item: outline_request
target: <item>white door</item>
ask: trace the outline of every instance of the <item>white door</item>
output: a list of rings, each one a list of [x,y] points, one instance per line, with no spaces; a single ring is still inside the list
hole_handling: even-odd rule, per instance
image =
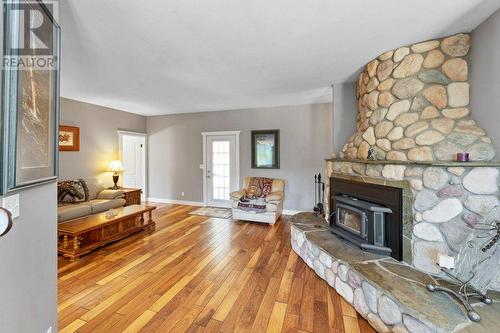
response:
[[[125,188],[138,188],[142,189],[142,199],[144,200],[146,190],[145,185],[146,179],[146,160],[145,156],[146,152],[146,137],[141,135],[136,135],[120,134],[121,158],[124,170],[122,177],[122,186]]]
[[[230,202],[229,193],[238,189],[239,184],[238,159],[237,145],[239,141],[236,133],[231,135],[206,135],[206,169],[205,173],[206,179],[206,205],[216,207],[230,207]]]

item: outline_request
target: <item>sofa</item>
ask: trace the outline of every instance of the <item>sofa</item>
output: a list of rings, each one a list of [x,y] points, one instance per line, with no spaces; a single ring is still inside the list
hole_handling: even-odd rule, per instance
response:
[[[67,180],[58,182],[58,223],[64,222],[73,219],[84,217],[93,214],[104,212],[108,210],[125,206],[126,202],[124,198],[124,192],[120,190],[114,190],[106,189],[98,182],[94,180],[89,180],[80,179],[76,180]]]
[[[241,190],[230,193],[232,213],[234,219],[264,223],[272,225],[278,220],[282,213],[284,196],[284,180],[260,177],[244,177],[243,186]],[[255,205],[250,204],[255,202],[262,203]],[[256,209],[252,207],[257,207]]]

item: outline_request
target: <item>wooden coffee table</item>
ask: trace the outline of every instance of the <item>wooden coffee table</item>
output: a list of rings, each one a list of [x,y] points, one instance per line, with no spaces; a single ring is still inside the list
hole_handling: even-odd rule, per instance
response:
[[[116,209],[117,215],[112,218],[107,218],[105,213],[95,214],[65,222],[58,225],[58,252],[69,259],[73,260],[111,242],[124,238],[132,234],[145,229],[155,230],[155,223],[152,218],[152,211],[157,207],[144,205],[129,205],[131,206],[121,207]],[[145,223],[144,215],[148,213],[148,221]]]

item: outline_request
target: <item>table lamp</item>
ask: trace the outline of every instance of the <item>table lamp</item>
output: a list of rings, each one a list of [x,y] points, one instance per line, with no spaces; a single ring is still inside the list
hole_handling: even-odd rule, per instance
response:
[[[119,173],[124,171],[122,164],[120,160],[115,160],[111,162],[108,168],[108,171],[113,172],[113,179],[114,185],[113,189],[116,190],[120,188],[117,185],[117,183],[119,179]]]

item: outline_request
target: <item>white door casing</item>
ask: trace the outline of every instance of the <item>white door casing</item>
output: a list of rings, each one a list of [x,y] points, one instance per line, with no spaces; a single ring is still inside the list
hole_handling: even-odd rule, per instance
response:
[[[204,204],[209,206],[218,207],[230,207],[229,193],[239,189],[239,131],[233,131],[229,132],[203,132],[203,190]]]
[[[138,188],[142,189],[142,199],[146,198],[147,188],[147,169],[146,160],[147,148],[146,146],[147,138],[146,134],[124,131],[118,131],[119,137],[119,149],[120,159],[123,165],[124,171],[121,176],[121,183],[124,188]]]

